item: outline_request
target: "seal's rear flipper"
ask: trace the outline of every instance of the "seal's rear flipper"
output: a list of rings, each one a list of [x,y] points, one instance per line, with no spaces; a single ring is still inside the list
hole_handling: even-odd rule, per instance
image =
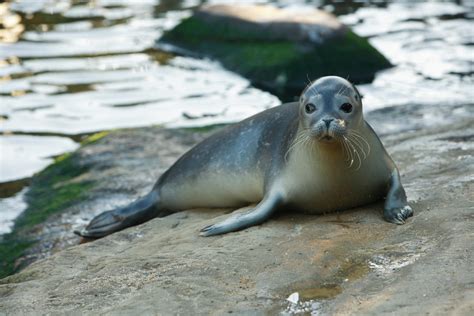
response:
[[[117,210],[107,211],[102,213],[98,215],[91,221],[87,227],[79,231],[74,231],[74,233],[82,237],[89,238],[100,238],[112,233],[133,225],[127,225],[126,217],[118,215],[116,215],[121,213],[122,209],[115,209]]]
[[[79,231],[74,231],[75,234],[85,238],[100,238],[125,228],[140,224],[160,215],[163,212],[160,212],[157,205],[158,195],[156,192],[152,191],[147,195],[124,207],[102,213],[93,218],[87,227]]]

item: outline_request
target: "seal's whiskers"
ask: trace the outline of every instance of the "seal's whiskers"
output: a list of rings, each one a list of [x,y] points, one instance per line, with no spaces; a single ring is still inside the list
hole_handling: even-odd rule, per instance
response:
[[[358,164],[356,169],[354,170],[359,170],[361,166],[362,162],[362,160],[356,147],[349,138],[345,137],[344,138],[347,142],[350,148],[352,153],[354,154],[353,156],[354,158],[357,157],[357,164]],[[351,162],[351,166],[352,166],[354,159],[352,159]]]
[[[300,147],[304,147],[305,144],[309,137],[308,133],[306,132],[310,129],[307,128],[306,129],[302,129],[296,136],[291,145],[285,154],[285,161],[288,161],[288,157],[294,149]],[[302,145],[304,146],[299,146]]]
[[[362,159],[365,160],[367,157],[367,155],[365,151],[363,146],[359,140],[352,135],[348,135],[347,137],[352,141],[356,148],[357,147],[358,147],[362,153],[363,157]]]
[[[351,149],[348,139],[345,137],[344,138],[343,136],[345,147],[346,145],[347,151],[350,155],[350,159],[348,167],[350,169],[352,166],[354,162],[354,156]]]
[[[343,149],[344,157],[345,162],[349,162],[352,157],[350,153],[350,149],[348,148],[345,140],[344,139],[340,142],[341,144]]]
[[[350,135],[355,137],[357,138],[364,143],[367,147],[367,156],[369,156],[371,149],[369,142],[359,133],[353,130],[349,131],[349,133]]]

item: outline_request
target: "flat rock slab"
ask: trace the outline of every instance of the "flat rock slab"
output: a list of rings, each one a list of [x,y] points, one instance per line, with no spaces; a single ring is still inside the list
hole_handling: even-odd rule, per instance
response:
[[[195,14],[203,21],[210,23],[226,23],[228,27],[232,29],[231,32],[239,32],[252,33],[266,40],[284,40],[300,42],[305,42],[322,43],[330,38],[343,36],[348,29],[333,15],[327,12],[316,9],[295,10],[283,9],[267,5],[229,5],[221,4],[219,5],[205,5],[198,9]]]
[[[453,123],[384,136],[383,141],[399,167],[415,216],[402,226],[386,223],[381,216],[381,204],[320,216],[301,215],[288,210],[262,225],[226,235],[206,238],[197,236],[201,228],[226,217],[231,210],[189,210],[127,229],[97,241],[68,248],[34,263],[19,273],[0,280],[0,311],[9,314],[39,314],[80,312],[84,313],[119,314],[263,314],[314,312],[324,314],[399,314],[403,315],[440,314],[472,315],[474,311],[474,235],[473,181],[474,167],[474,122],[471,104],[456,108],[464,117]],[[200,132],[181,132],[149,128],[113,133],[79,150],[80,158],[99,166],[89,175],[102,180],[89,196],[101,193],[104,200],[107,190],[128,193],[128,201],[152,186],[155,177],[184,150],[203,137]],[[381,126],[404,116],[401,110],[389,118],[381,112],[369,116]],[[69,208],[72,217],[74,212],[94,205],[92,200],[84,200]],[[140,179],[142,186],[133,193],[126,183],[137,184],[135,179]],[[109,154],[109,165],[96,157]],[[175,151],[171,146],[171,141],[177,145]],[[292,303],[286,301],[291,294]]]
[[[372,81],[376,72],[391,66],[388,60],[375,49],[367,40],[356,35],[332,14],[319,10],[278,8],[270,5],[237,5],[208,5],[198,8],[191,17],[185,19],[172,29],[166,32],[157,42],[158,48],[179,53],[213,58],[218,61],[225,67],[247,78],[256,86],[267,90],[285,100],[291,100],[303,90],[308,82],[308,78],[317,78],[327,75],[336,75],[347,78],[356,83]]]

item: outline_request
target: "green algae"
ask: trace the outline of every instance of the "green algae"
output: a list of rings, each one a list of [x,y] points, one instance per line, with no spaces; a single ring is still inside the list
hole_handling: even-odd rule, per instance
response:
[[[26,195],[26,199],[28,203],[28,208],[18,219],[15,224],[15,228],[20,228],[35,225],[41,223],[51,215],[69,206],[75,201],[81,198],[82,193],[89,191],[93,183],[78,180],[77,178],[88,171],[88,167],[84,165],[80,165],[75,158],[75,154],[66,154],[57,158],[55,163],[51,165],[41,172],[33,179],[31,187]]]
[[[29,240],[25,240],[17,238],[14,233],[5,235],[0,242],[0,258],[2,258],[0,262],[0,279],[6,277],[15,272],[18,268],[16,264],[17,259],[21,257],[29,247],[33,245],[33,242]]]
[[[28,250],[35,246],[39,240],[34,231],[37,225],[43,223],[51,216],[59,213],[76,202],[84,198],[86,194],[93,188],[94,184],[90,181],[83,180],[82,176],[89,171],[89,166],[81,163],[77,153],[66,153],[54,158],[54,163],[36,175],[32,178],[30,187],[25,196],[28,205],[26,210],[22,214],[16,221],[12,232],[0,237],[0,279],[15,273],[28,264],[28,260],[18,260],[28,254]],[[106,136],[110,132],[105,131],[90,135],[81,142],[81,146],[87,146],[96,142]]]
[[[210,39],[224,41],[233,41],[239,43],[242,41],[259,41],[268,39],[268,34],[257,32],[251,28],[241,28],[238,30],[229,22],[221,19],[217,21],[217,20],[210,23],[202,20],[199,16],[194,15],[183,20],[169,32],[165,33],[165,37],[169,37],[186,39],[190,42],[198,42],[203,39]]]
[[[3,236],[0,242],[0,278],[5,277],[19,270],[23,265],[17,261],[27,253],[29,248],[33,247],[38,241],[34,235],[34,227],[42,223],[54,214],[58,213],[82,198],[93,187],[93,183],[81,180],[80,176],[88,172],[88,166],[79,164],[76,154],[65,154],[56,158],[54,163],[35,176],[32,181],[31,186],[25,197],[28,203],[28,207],[16,221],[12,232]]]
[[[323,44],[305,43],[286,40],[264,32],[254,32],[250,27],[236,28],[229,23],[219,20],[210,22],[200,19],[197,14],[184,20],[173,29],[164,34],[160,42],[171,44],[199,54],[213,58],[221,62],[223,66],[248,78],[255,86],[268,90],[283,99],[290,99],[301,92],[308,83],[308,78],[314,79],[328,75],[335,75],[347,78],[355,83],[368,82],[372,81],[376,72],[391,66],[388,60],[371,45],[368,40],[348,31],[342,36],[329,39]]]
[[[111,132],[107,131],[100,131],[102,132],[95,133],[91,135],[84,139],[81,143],[82,146],[89,145],[94,143],[106,136]]]

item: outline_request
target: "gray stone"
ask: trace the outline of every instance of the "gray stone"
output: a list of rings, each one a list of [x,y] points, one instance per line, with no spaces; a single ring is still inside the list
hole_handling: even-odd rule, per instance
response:
[[[219,4],[217,5],[206,5],[199,8],[196,12],[196,16],[208,23],[214,23],[218,25],[225,22],[231,27],[233,32],[240,33],[248,33],[261,34],[267,40],[285,40],[299,42],[303,42],[322,43],[326,40],[334,37],[341,36],[348,30],[335,16],[327,12],[316,9],[311,10],[305,9],[294,10],[278,8],[273,6],[265,5],[237,5]]]

